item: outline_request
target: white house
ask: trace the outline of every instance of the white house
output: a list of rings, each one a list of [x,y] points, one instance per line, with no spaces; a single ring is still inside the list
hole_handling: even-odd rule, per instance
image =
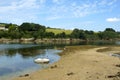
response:
[[[8,28],[4,28],[6,27],[2,25],[0,25],[0,30],[8,30]]]

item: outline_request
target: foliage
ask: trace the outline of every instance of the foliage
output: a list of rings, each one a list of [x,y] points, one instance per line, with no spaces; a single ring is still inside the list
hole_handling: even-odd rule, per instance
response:
[[[45,26],[43,26],[38,24],[32,23],[24,23],[20,25],[18,29],[21,31],[37,31],[41,30],[45,31]]]
[[[118,33],[116,33],[116,32],[114,29],[110,28],[106,28],[103,32],[99,32],[98,35],[100,38],[101,39],[107,40],[114,39],[118,37]]]
[[[0,38],[9,38],[13,39],[28,38],[32,38],[36,39],[41,38],[39,39],[46,38],[71,38],[77,39],[88,40],[106,40],[119,39],[120,37],[120,32],[116,32],[115,30],[111,28],[107,28],[103,31],[101,32],[97,32],[97,33],[93,31],[83,30],[78,29],[76,28],[73,30],[68,30],[53,28],[48,27],[46,28],[47,27],[39,24],[33,23],[24,22],[26,23],[23,23],[19,26],[15,24],[9,23],[11,24],[4,23],[0,23],[0,24],[3,28],[4,25],[6,29],[7,28],[9,30],[0,30]]]
[[[55,36],[56,35],[52,32],[46,32],[45,34],[46,38],[54,38]]]
[[[85,32],[82,30],[76,29],[75,28],[71,34],[71,38],[82,39],[86,40],[84,39],[86,39]]]

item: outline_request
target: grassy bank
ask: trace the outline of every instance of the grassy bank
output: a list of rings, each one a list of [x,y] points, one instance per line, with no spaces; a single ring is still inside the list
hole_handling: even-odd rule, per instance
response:
[[[72,30],[68,30],[60,29],[48,28],[45,30],[48,32],[53,32],[54,34],[58,34],[64,32],[67,34],[71,34],[72,32]]]

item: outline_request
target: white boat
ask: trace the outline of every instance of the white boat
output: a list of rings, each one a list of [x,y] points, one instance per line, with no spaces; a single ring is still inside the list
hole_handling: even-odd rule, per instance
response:
[[[34,62],[39,63],[49,63],[50,60],[46,58],[38,58],[34,60]]]

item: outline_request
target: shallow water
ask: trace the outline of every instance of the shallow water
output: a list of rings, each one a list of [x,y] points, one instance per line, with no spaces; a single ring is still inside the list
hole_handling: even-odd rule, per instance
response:
[[[50,64],[55,62],[59,60],[60,58],[61,57],[57,54],[62,51],[60,50],[56,50],[55,48],[59,46],[59,47],[63,47],[67,45],[68,46],[85,45],[95,45],[99,46],[108,45],[120,45],[120,41],[115,42],[101,41],[97,41],[95,42],[80,42],[76,43],[62,44],[41,44],[43,43],[39,44],[0,44],[0,80],[9,80],[17,76],[24,75],[24,74],[33,72],[39,69],[47,68],[46,67],[50,65],[48,64],[38,64],[34,63],[34,59],[41,57],[42,58],[49,58],[50,60]]]
[[[0,44],[0,80],[10,80],[10,78],[12,79],[14,77],[28,73],[32,72],[39,69],[45,68],[50,64],[54,62],[59,60],[60,58],[60,57],[57,53],[61,52],[61,50],[51,49],[40,49],[42,48],[38,45],[34,44]],[[34,58],[35,59],[40,57],[41,58],[48,58],[50,59],[50,63],[48,64],[37,64],[34,62]]]

